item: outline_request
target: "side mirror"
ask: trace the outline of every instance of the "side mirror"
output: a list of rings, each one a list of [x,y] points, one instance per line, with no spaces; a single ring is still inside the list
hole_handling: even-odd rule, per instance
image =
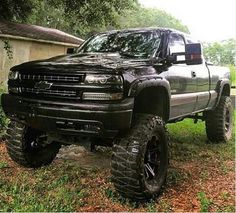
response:
[[[200,43],[192,43],[190,44],[186,44],[185,47],[185,52],[179,52],[173,53],[167,57],[167,61],[174,64],[181,64],[185,63],[188,65],[193,65],[202,64],[203,62],[202,47]]]
[[[189,44],[186,44],[185,47],[185,60],[187,65],[193,65],[202,64],[203,62],[202,47],[200,43],[193,43]]]

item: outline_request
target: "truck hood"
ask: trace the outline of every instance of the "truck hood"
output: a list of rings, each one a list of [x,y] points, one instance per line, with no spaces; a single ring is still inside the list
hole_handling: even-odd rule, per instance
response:
[[[80,70],[93,70],[93,68],[111,71],[118,70],[121,68],[137,67],[141,67],[150,65],[150,59],[133,59],[123,57],[118,53],[91,53],[87,54],[78,54],[59,56],[44,60],[27,62],[16,66],[11,69],[14,70],[21,71],[34,70],[55,70],[66,69],[79,71]]]

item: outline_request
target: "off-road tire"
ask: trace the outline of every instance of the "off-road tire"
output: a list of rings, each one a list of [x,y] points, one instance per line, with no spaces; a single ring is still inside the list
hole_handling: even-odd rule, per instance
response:
[[[226,142],[231,139],[233,128],[233,110],[231,98],[226,96],[222,96],[217,107],[213,110],[206,112],[205,122],[206,128],[206,132],[208,139],[213,143]]]
[[[130,131],[125,137],[118,140],[115,144],[113,148],[113,153],[112,158],[111,167],[112,180],[116,189],[119,193],[121,195],[132,200],[144,200],[149,199],[159,194],[166,180],[168,164],[168,134],[163,121],[160,117],[152,115],[139,115],[133,127]],[[152,155],[159,155],[159,159],[155,163],[159,162],[159,165],[155,171],[159,175],[153,176],[153,180],[148,180],[146,170],[145,171],[146,166],[145,162],[147,158],[147,149],[151,151],[150,146],[150,142],[154,137],[158,139],[158,150],[153,149]]]
[[[59,143],[55,142],[49,143],[51,144],[46,144],[42,146],[39,143],[38,147],[32,147],[32,142],[36,140],[36,138],[43,134],[39,131],[26,126],[17,122],[12,121],[9,125],[7,131],[7,136],[6,145],[7,151],[12,160],[22,166],[26,167],[35,168],[50,164],[56,156],[61,146]]]

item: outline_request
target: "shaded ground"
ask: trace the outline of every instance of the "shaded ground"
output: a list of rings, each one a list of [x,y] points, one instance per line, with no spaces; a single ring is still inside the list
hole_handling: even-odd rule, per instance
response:
[[[159,197],[146,203],[139,204],[131,202],[122,198],[116,193],[110,180],[109,164],[110,160],[110,149],[101,149],[94,153],[89,153],[81,147],[72,146],[63,148],[52,165],[37,170],[21,168],[10,160],[6,152],[4,145],[0,143],[0,211],[138,211],[162,211],[166,212],[173,211],[188,211],[235,212],[235,147],[234,138],[230,143],[224,144],[207,144],[203,121],[196,125],[194,125],[192,120],[188,120],[175,124],[168,125],[171,136],[172,145],[171,150],[171,159],[169,172],[165,189]]]

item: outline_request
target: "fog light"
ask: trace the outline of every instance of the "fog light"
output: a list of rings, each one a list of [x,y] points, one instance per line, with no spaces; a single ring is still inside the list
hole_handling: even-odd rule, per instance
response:
[[[96,93],[84,92],[82,98],[84,100],[121,100],[123,98],[123,94],[121,93]]]

